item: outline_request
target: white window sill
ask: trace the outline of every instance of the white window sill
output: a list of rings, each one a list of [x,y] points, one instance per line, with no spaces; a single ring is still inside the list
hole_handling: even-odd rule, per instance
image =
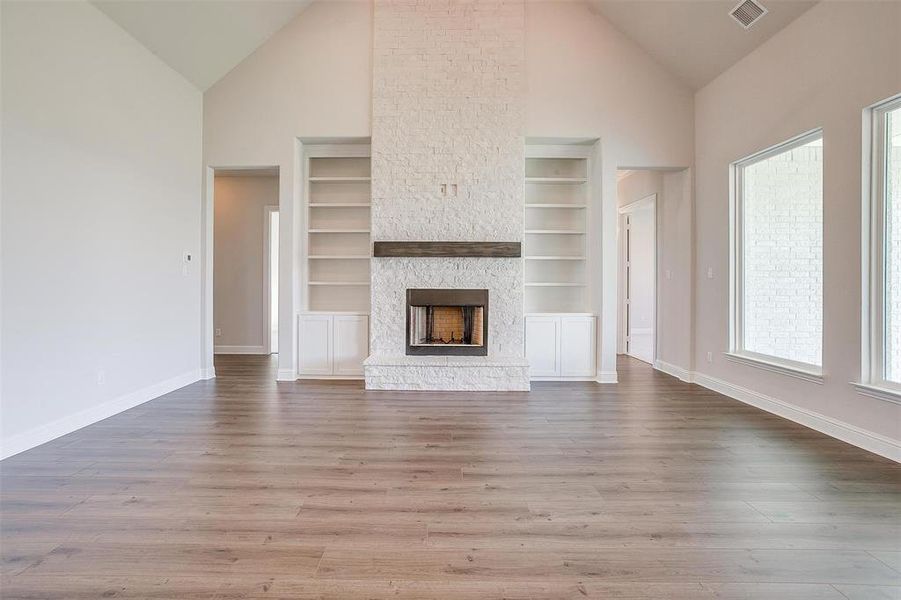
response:
[[[901,391],[871,384],[867,384],[858,382],[850,382],[857,392],[863,395],[897,404],[901,404]]]
[[[819,384],[824,384],[824,377],[821,369],[811,366],[807,368],[767,360],[753,356],[731,352],[726,352],[724,355],[726,359],[737,363],[788,376]]]

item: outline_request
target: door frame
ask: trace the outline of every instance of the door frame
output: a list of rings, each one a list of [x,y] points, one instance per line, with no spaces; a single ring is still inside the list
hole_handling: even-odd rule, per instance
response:
[[[200,374],[201,379],[211,379],[216,377],[214,362],[215,346],[214,303],[214,265],[215,243],[214,237],[215,221],[215,179],[217,175],[225,175],[231,171],[257,171],[270,173],[279,178],[279,199],[282,197],[283,184],[279,165],[268,165],[250,166],[246,165],[230,166],[204,165],[201,211],[201,262],[201,301],[200,311],[201,315]],[[280,334],[286,330],[280,318],[279,328]],[[285,229],[280,224],[280,246]],[[280,252],[280,260],[284,260],[283,252]],[[280,296],[283,296],[282,291],[283,285],[280,285]]]
[[[263,314],[263,332],[264,354],[269,355],[273,354],[272,349],[271,305],[272,301],[271,294],[271,280],[270,276],[271,266],[271,217],[272,213],[279,213],[279,205],[267,205],[263,207],[263,243],[264,247],[263,252],[264,261],[263,268],[263,295],[264,299]],[[281,327],[279,322],[279,334],[281,334]]]
[[[629,251],[628,217],[637,210],[651,207],[651,227],[653,232],[652,267],[653,291],[651,300],[652,305],[654,328],[652,336],[652,349],[651,366],[655,365],[657,361],[658,337],[659,325],[658,302],[659,285],[658,276],[658,262],[659,234],[657,226],[657,213],[658,209],[657,194],[653,193],[640,199],[619,207],[618,227],[619,231],[619,250],[618,265],[620,281],[618,328],[620,333],[618,337],[618,353],[629,355],[628,348],[629,330],[628,326],[629,316],[630,282],[628,261]]]

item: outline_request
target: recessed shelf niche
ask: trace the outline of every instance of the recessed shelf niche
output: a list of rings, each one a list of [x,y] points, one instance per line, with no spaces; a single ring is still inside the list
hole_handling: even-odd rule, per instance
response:
[[[307,260],[306,283],[306,310],[310,312],[340,312],[368,313],[370,309],[370,260],[371,252],[370,229],[371,184],[370,157],[360,155],[360,146],[347,146],[347,152],[352,156],[342,156],[342,146],[330,145],[324,153],[313,152],[307,157],[306,182],[306,246]]]
[[[589,166],[587,157],[555,157],[553,150],[548,150],[546,155],[531,149],[525,163],[525,234],[524,238],[525,278],[525,309],[527,313],[589,313],[589,274],[587,270],[588,205],[590,199]]]

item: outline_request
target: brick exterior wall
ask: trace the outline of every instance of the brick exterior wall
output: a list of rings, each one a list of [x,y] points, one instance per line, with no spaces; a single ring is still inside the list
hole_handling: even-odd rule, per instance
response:
[[[822,147],[807,145],[773,157],[746,168],[744,172],[744,345],[747,350],[810,364],[821,365],[822,345],[822,318],[823,272]]]
[[[524,8],[522,0],[376,0],[374,7],[372,151],[372,240],[521,241],[523,237],[524,120]],[[523,268],[521,259],[376,258],[372,260],[371,356],[367,368],[367,386],[374,387],[373,366],[379,365],[379,387],[393,387],[391,357],[396,357],[397,388],[446,389],[455,376],[440,372],[441,368],[408,368],[412,365],[435,362],[427,357],[404,357],[404,293],[407,288],[482,288],[490,290],[489,356],[468,358],[474,364],[491,365],[493,361],[523,366]],[[484,378],[485,389],[528,389],[528,366],[502,376]],[[466,389],[478,389],[479,382],[469,377]]]

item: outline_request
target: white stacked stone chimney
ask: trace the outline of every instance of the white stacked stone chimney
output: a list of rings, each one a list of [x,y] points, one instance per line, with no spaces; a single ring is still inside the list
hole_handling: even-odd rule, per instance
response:
[[[376,0],[374,10],[374,43],[372,141],[372,240],[377,241],[438,241],[523,242],[524,123],[524,0]],[[367,389],[529,390],[528,365],[524,358],[523,265],[521,258],[373,258],[371,272],[371,354],[365,364]],[[487,356],[405,356],[405,292],[413,288],[489,289],[489,347]]]

